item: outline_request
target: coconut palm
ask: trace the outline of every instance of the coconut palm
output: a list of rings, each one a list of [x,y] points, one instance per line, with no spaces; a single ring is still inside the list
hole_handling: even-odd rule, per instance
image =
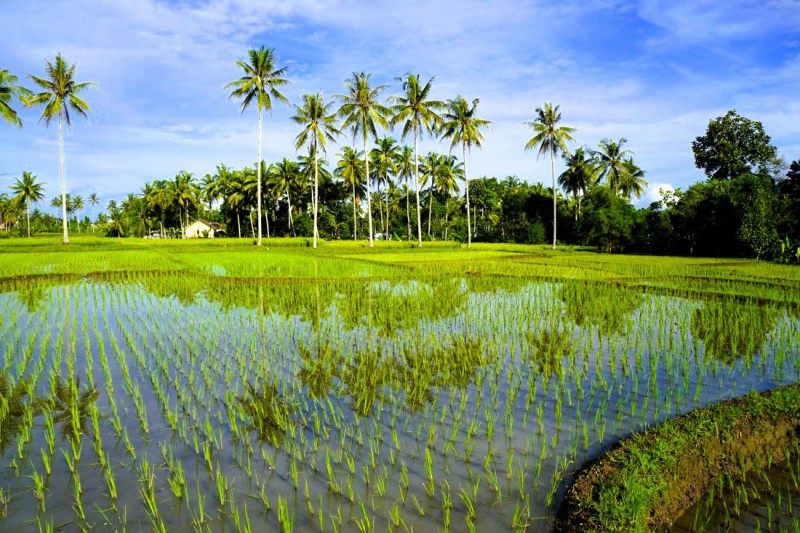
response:
[[[441,172],[440,167],[445,162],[445,156],[439,154],[434,152],[429,152],[428,155],[423,157],[418,169],[422,172],[421,186],[430,183],[427,234],[431,239],[431,230],[432,212],[433,194],[437,175]]]
[[[319,171],[318,155],[321,150],[322,154],[327,154],[327,141],[335,141],[335,135],[339,135],[340,131],[335,127],[336,115],[330,111],[332,103],[325,103],[322,95],[320,93],[313,95],[303,95],[303,107],[295,106],[296,114],[290,118],[297,124],[304,128],[297,137],[295,147],[299,150],[302,146],[309,145],[310,153],[313,157],[314,179],[314,186],[312,198],[313,218],[313,248],[317,248],[318,230],[318,197]]]
[[[465,179],[464,168],[463,162],[458,162],[455,156],[450,155],[448,156],[443,156],[441,163],[438,168],[434,180],[436,191],[443,197],[444,201],[445,221],[444,220],[445,230],[444,239],[447,240],[448,214],[448,205],[451,194],[459,191],[458,181]]]
[[[378,139],[377,126],[388,129],[390,109],[379,102],[378,97],[381,92],[386,89],[387,85],[370,86],[371,74],[363,73],[355,73],[344,82],[348,94],[334,96],[343,103],[337,113],[343,120],[341,129],[348,128],[352,130],[354,142],[360,132],[363,140],[364,176],[367,187],[366,191],[369,235],[369,247],[373,248],[373,232],[369,180],[369,154],[367,150],[367,140],[370,135],[374,139]]]
[[[441,121],[441,116],[435,112],[445,108],[444,102],[429,99],[433,77],[423,87],[420,83],[418,75],[407,74],[402,79],[402,85],[403,95],[391,99],[396,103],[392,108],[394,114],[392,124],[404,123],[401,138],[405,139],[409,134],[413,134],[414,142],[414,165],[416,188],[418,247],[422,247],[421,216],[420,211],[419,190],[420,186],[419,175],[418,140],[421,134],[426,133],[432,134],[436,129]]]
[[[68,65],[61,55],[57,54],[54,62],[46,61],[46,78],[30,75],[31,80],[44,91],[25,98],[26,105],[33,106],[43,105],[44,109],[40,118],[48,126],[54,118],[58,118],[59,131],[58,135],[59,143],[63,243],[68,244],[67,194],[63,150],[63,123],[71,127],[70,109],[85,118],[90,110],[90,106],[77,95],[95,83],[91,82],[76,83],[74,79],[75,65]]]
[[[262,166],[262,114],[263,110],[271,111],[273,98],[289,104],[288,100],[277,88],[290,84],[288,80],[282,78],[286,71],[286,67],[277,68],[277,59],[272,48],[249,49],[249,62],[239,60],[235,63],[245,72],[243,76],[225,85],[225,89],[233,89],[229,97],[241,101],[241,112],[245,111],[254,100],[258,111],[258,152],[257,175],[257,211],[258,225],[257,245],[261,246],[262,241],[261,232],[261,215],[262,193],[261,188],[262,178],[261,174]]]
[[[408,185],[414,173],[414,153],[412,148],[404,145],[398,152],[396,163],[398,177],[405,182],[404,189],[406,203],[407,225],[407,236],[409,242],[411,239],[411,227],[409,201],[409,195],[410,189]]]
[[[179,214],[179,219],[182,237],[185,237],[185,229],[188,225],[189,211],[191,207],[197,208],[199,204],[199,190],[194,182],[193,174],[182,170],[175,176],[174,180],[168,182],[168,188],[170,196],[171,204],[177,206]]]
[[[288,227],[292,233],[292,235],[296,235],[293,223],[291,198],[292,190],[297,188],[297,183],[300,172],[297,163],[284,157],[280,162],[273,164],[268,170],[269,184],[277,195],[286,194],[288,207]]]
[[[622,162],[625,167],[625,172],[619,175],[619,195],[629,200],[632,194],[638,199],[645,190],[648,183],[644,178],[645,172],[634,163],[632,157],[629,157]]]
[[[82,195],[76,195],[72,202],[72,210],[76,216],[77,227],[80,234],[80,220],[78,214],[84,207],[84,203]]]
[[[30,95],[29,91],[23,87],[17,85],[18,78],[10,74],[9,70],[0,69],[0,114],[9,124],[21,127],[22,123],[18,116],[17,112],[11,107],[11,103],[14,98],[21,99]]]
[[[553,106],[546,101],[544,106],[535,110],[537,115],[534,121],[524,123],[532,128],[534,135],[526,144],[525,149],[530,150],[538,149],[537,160],[540,155],[550,154],[552,183],[553,205],[553,236],[552,249],[556,249],[556,231],[557,197],[555,181],[554,160],[556,154],[560,152],[568,153],[567,142],[575,141],[571,135],[576,129],[566,126],[558,126],[561,116],[559,105]]]
[[[352,202],[353,206],[353,216],[354,228],[353,232],[354,240],[357,240],[357,211],[358,199],[363,198],[366,194],[364,186],[364,163],[361,152],[357,151],[353,147],[345,146],[342,150],[338,164],[335,171],[336,175],[343,179],[345,186],[349,185],[352,189],[353,198]]]
[[[95,207],[100,204],[100,199],[97,193],[95,192],[94,192],[89,195],[88,200],[89,204],[92,208],[92,210],[91,217],[94,218],[94,207]],[[92,231],[94,234],[94,223],[92,223]]]
[[[584,148],[577,148],[573,154],[564,154],[564,159],[567,166],[566,170],[558,177],[558,183],[567,193],[571,194],[576,203],[575,219],[577,220],[580,213],[581,198],[590,185],[596,181],[597,170],[594,165],[593,161]]]
[[[465,190],[467,217],[468,240],[467,247],[471,247],[471,235],[469,181],[467,170],[467,155],[473,146],[480,148],[483,137],[480,129],[489,126],[490,122],[475,116],[477,106],[479,99],[473,99],[471,106],[464,97],[459,96],[447,101],[447,112],[443,116],[443,123],[441,129],[441,137],[451,139],[450,150],[459,142],[462,146],[462,155],[463,171],[465,182]]]
[[[613,191],[618,194],[620,190],[620,183],[628,178],[623,176],[630,171],[629,167],[625,163],[625,158],[632,156],[633,152],[622,147],[628,142],[626,138],[620,138],[617,142],[607,139],[603,139],[599,144],[599,149],[592,152],[598,171],[598,180],[606,179],[606,185]]]
[[[375,180],[379,193],[381,184],[390,185],[390,176],[397,174],[398,170],[396,160],[399,153],[399,148],[394,139],[387,136],[377,141],[376,147],[372,149],[370,155],[373,166],[373,175],[370,177]],[[388,207],[389,199],[388,194],[385,196],[386,204],[386,223],[382,230],[388,236],[390,229],[388,211]],[[383,213],[383,208],[380,212]]]
[[[27,235],[30,239],[30,204],[43,200],[45,191],[43,185],[35,180],[38,177],[27,171],[23,171],[21,179],[17,177],[14,184],[9,187],[15,195],[15,199],[19,202],[25,205],[27,222]]]

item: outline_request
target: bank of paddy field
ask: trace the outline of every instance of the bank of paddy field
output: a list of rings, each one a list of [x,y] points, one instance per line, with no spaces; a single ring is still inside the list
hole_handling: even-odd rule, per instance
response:
[[[76,236],[68,247],[46,238],[0,240],[0,326],[4,367],[0,387],[0,528],[237,531],[261,530],[330,531],[550,530],[572,474],[626,437],[699,407],[797,382],[800,368],[799,332],[800,270],[757,261],[599,255],[586,249],[476,244],[471,251],[448,242],[415,249],[404,243],[378,243],[373,251],[360,243],[325,243],[313,251],[303,239],[270,241],[264,250],[238,240],[153,241]],[[734,524],[738,515],[731,510],[723,518]]]

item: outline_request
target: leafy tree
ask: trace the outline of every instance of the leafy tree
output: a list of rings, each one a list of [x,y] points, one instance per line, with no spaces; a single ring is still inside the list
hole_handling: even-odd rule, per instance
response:
[[[373,248],[373,230],[369,181],[369,154],[367,150],[367,140],[370,135],[374,139],[378,138],[376,125],[388,129],[390,109],[379,102],[378,97],[381,92],[386,89],[386,85],[370,86],[371,74],[362,73],[353,73],[351,78],[345,80],[347,94],[334,96],[343,103],[337,113],[343,120],[342,129],[348,128],[352,130],[354,141],[360,132],[363,138],[364,176],[367,186],[366,192],[369,233],[369,247]]]
[[[632,156],[622,161],[626,171],[620,174],[618,184],[619,194],[623,197],[629,200],[633,194],[638,200],[647,187],[647,182],[644,178],[645,172],[633,162]]]
[[[412,133],[414,140],[414,163],[416,187],[417,219],[418,247],[422,247],[421,213],[419,195],[420,184],[419,175],[418,140],[423,133],[434,133],[441,122],[442,118],[437,112],[445,108],[444,102],[430,99],[431,84],[435,78],[431,78],[424,86],[420,83],[418,75],[406,74],[402,79],[402,85],[403,95],[391,99],[395,104],[392,108],[393,113],[392,124],[403,123],[402,140]],[[430,232],[430,215],[429,217],[429,234]]]
[[[30,172],[24,171],[21,178],[17,178],[11,189],[14,194],[17,201],[25,205],[27,222],[27,235],[30,239],[30,204],[40,201],[44,199],[44,186],[36,181],[37,177]]]
[[[308,144],[313,155],[314,187],[312,198],[313,212],[313,248],[317,248],[318,228],[319,165],[318,158],[318,152],[327,153],[327,140],[335,141],[335,135],[341,134],[335,126],[335,115],[330,110],[332,103],[325,103],[320,93],[313,95],[303,95],[303,107],[295,106],[296,114],[291,118],[297,124],[304,128],[296,139],[296,149]]]
[[[575,128],[558,125],[561,119],[561,115],[558,104],[554,107],[546,101],[544,106],[535,110],[537,115],[534,121],[524,123],[532,128],[534,135],[526,144],[525,149],[530,150],[538,149],[537,156],[550,154],[551,164],[553,207],[553,236],[552,249],[556,249],[557,199],[555,180],[554,159],[556,154],[560,152],[568,153],[567,142],[573,142],[574,140],[570,133],[576,132]]]
[[[461,95],[447,101],[447,110],[443,116],[443,123],[441,129],[441,135],[445,138],[451,138],[450,150],[459,142],[462,146],[463,175],[466,183],[465,192],[467,216],[467,247],[470,248],[472,238],[470,212],[469,179],[467,168],[467,155],[473,146],[480,148],[484,137],[479,129],[489,127],[490,121],[476,117],[476,109],[479,102],[477,98],[473,100],[471,105]]]
[[[68,65],[61,55],[57,54],[54,62],[46,61],[46,77],[29,76],[34,83],[44,91],[26,98],[26,104],[32,106],[44,105],[44,109],[40,118],[48,126],[54,118],[58,118],[61,194],[62,219],[63,231],[63,243],[67,245],[69,241],[68,234],[67,197],[63,150],[63,123],[71,127],[70,109],[85,118],[90,110],[90,106],[77,95],[95,83],[91,82],[76,83],[74,79],[75,65]]]
[[[743,209],[742,220],[739,232],[739,237],[743,243],[749,247],[756,256],[757,260],[774,246],[778,239],[774,214],[774,197],[772,193],[772,181],[769,176],[763,173],[758,175],[747,174],[741,177],[742,185]]]
[[[14,98],[24,98],[29,96],[30,92],[22,86],[17,85],[18,78],[10,74],[9,70],[0,69],[0,114],[9,124],[21,127],[22,123],[18,116],[17,112],[11,107],[11,103]]]
[[[586,209],[581,221],[588,244],[596,245],[600,251],[609,252],[616,252],[623,251],[631,244],[635,222],[635,210],[629,202],[616,194],[607,187],[594,186],[589,189],[586,199]]]
[[[233,89],[229,97],[241,101],[241,112],[245,111],[254,100],[256,104],[258,113],[258,152],[257,175],[257,245],[261,247],[262,239],[261,233],[262,177],[261,153],[262,141],[262,110],[271,111],[273,98],[289,104],[288,99],[277,89],[289,84],[288,80],[282,78],[286,71],[286,67],[277,68],[277,59],[272,48],[262,48],[249,50],[249,62],[239,60],[235,63],[245,72],[243,76],[225,85],[225,89]]]
[[[709,122],[705,135],[697,137],[691,144],[697,168],[703,169],[708,177],[715,180],[728,180],[744,174],[756,172],[760,167],[770,165],[777,157],[777,149],[770,144],[770,137],[765,133],[761,123],[741,116],[731,109],[724,115]]]

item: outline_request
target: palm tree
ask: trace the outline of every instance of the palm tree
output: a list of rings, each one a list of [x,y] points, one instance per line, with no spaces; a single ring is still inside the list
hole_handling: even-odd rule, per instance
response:
[[[299,168],[297,163],[284,157],[280,162],[273,164],[268,171],[269,177],[269,182],[276,194],[286,194],[288,207],[288,227],[294,236],[295,232],[293,222],[292,213],[291,192],[293,188],[296,188],[299,174]]]
[[[181,230],[181,235],[185,238],[185,230],[188,225],[189,211],[190,207],[197,207],[199,202],[199,190],[193,182],[193,173],[181,170],[175,177],[173,181],[169,182],[169,191],[171,204],[177,206],[179,213],[179,219]]]
[[[437,172],[434,178],[435,187],[438,193],[444,197],[445,227],[444,239],[447,240],[448,214],[448,204],[451,194],[459,191],[458,181],[465,178],[463,163],[457,162],[456,156],[451,155],[442,157],[441,163],[438,167]]]
[[[8,70],[0,69],[0,114],[9,124],[21,127],[22,123],[16,112],[10,105],[14,97],[22,99],[30,95],[29,91],[23,87],[16,85],[18,78],[10,74]]]
[[[421,181],[421,186],[430,182],[427,233],[428,237],[431,238],[431,227],[432,213],[433,193],[435,185],[436,177],[440,172],[440,166],[445,162],[445,156],[429,151],[428,155],[423,157],[420,167],[423,177]]]
[[[33,75],[29,76],[36,85],[43,89],[43,92],[32,95],[25,100],[26,105],[33,106],[44,105],[44,109],[40,118],[47,127],[54,118],[58,116],[61,195],[63,238],[63,243],[68,245],[68,237],[66,189],[63,149],[63,123],[66,122],[67,126],[71,127],[70,109],[85,118],[91,110],[87,103],[78,97],[78,93],[95,84],[92,82],[76,83],[74,79],[75,65],[68,65],[61,55],[57,53],[54,64],[46,60],[46,78],[41,78]]]
[[[406,182],[404,188],[406,203],[407,225],[407,236],[409,242],[411,239],[411,227],[409,201],[409,189],[408,184],[411,178],[414,174],[414,153],[411,147],[404,145],[399,151],[396,162],[397,174],[399,178]]]
[[[552,190],[553,196],[553,238],[552,249],[556,249],[556,230],[557,198],[555,182],[554,159],[556,154],[561,151],[568,153],[567,142],[575,141],[571,135],[576,129],[566,126],[557,126],[561,119],[561,114],[559,110],[559,105],[553,106],[546,101],[544,107],[535,109],[537,116],[534,121],[524,123],[533,129],[534,135],[526,144],[525,149],[530,150],[538,148],[537,160],[540,155],[545,155],[549,152],[551,160]]]
[[[440,101],[429,99],[433,77],[423,87],[420,84],[418,75],[406,74],[402,81],[403,96],[395,97],[391,100],[397,103],[391,108],[394,113],[392,124],[404,123],[401,139],[405,139],[411,132],[414,138],[414,163],[416,187],[418,247],[422,247],[421,219],[419,197],[419,177],[418,138],[423,133],[433,133],[441,121],[441,116],[435,112],[441,110],[446,106]]]
[[[369,233],[369,247],[373,248],[373,230],[369,182],[369,154],[367,150],[367,140],[369,135],[376,140],[378,136],[376,125],[385,128],[389,127],[388,115],[390,114],[390,109],[378,102],[378,95],[386,89],[386,85],[371,87],[370,82],[371,74],[363,73],[353,73],[352,77],[345,80],[347,94],[334,96],[343,103],[336,114],[343,118],[342,129],[351,128],[354,141],[360,132],[363,139],[364,176],[367,186],[367,206]]]
[[[340,158],[335,171],[336,175],[342,178],[346,186],[350,185],[352,189],[353,199],[353,234],[354,240],[357,240],[357,208],[358,202],[357,198],[363,198],[366,194],[363,186],[364,180],[364,167],[360,152],[349,146],[345,146],[342,150]]]
[[[80,234],[80,222],[78,214],[84,207],[84,203],[83,199],[81,195],[76,195],[73,200],[72,205],[73,211],[76,215],[77,228]]]
[[[634,163],[632,157],[629,157],[622,162],[625,168],[625,172],[619,175],[619,194],[629,200],[632,194],[638,199],[645,190],[648,183],[644,178],[645,172]]]
[[[286,71],[286,67],[277,68],[277,59],[272,48],[266,48],[262,47],[258,49],[249,49],[249,62],[239,60],[235,63],[244,71],[244,76],[225,85],[225,89],[233,88],[229,97],[238,100],[242,100],[241,111],[244,112],[255,99],[258,111],[258,152],[257,175],[257,210],[258,226],[257,245],[261,247],[261,211],[262,197],[261,186],[262,178],[261,174],[262,148],[262,110],[272,111],[272,97],[289,105],[289,100],[282,94],[277,89],[290,83],[282,77]]]
[[[628,173],[629,169],[624,162],[625,158],[633,155],[632,151],[622,148],[628,141],[624,138],[620,138],[618,142],[613,141],[609,139],[603,139],[599,144],[599,150],[592,152],[598,171],[598,180],[606,179],[606,185],[613,191],[618,194],[620,189],[620,185],[621,181],[625,180],[624,174]]]
[[[584,148],[577,148],[573,154],[564,154],[564,159],[567,166],[566,170],[559,176],[558,181],[559,185],[568,193],[572,195],[576,203],[575,219],[577,220],[580,213],[581,198],[590,185],[596,181],[596,177],[597,171],[591,159]]]
[[[89,205],[93,208],[100,204],[100,200],[98,195],[95,191],[89,195],[88,199]],[[92,209],[91,217],[94,218],[94,209]],[[94,223],[92,223],[92,231],[94,234]]]
[[[490,122],[476,117],[475,112],[479,99],[473,99],[471,107],[463,97],[459,96],[447,102],[447,111],[444,115],[441,131],[443,137],[451,139],[450,150],[457,144],[461,143],[462,149],[463,175],[464,173],[467,217],[468,241],[468,248],[471,247],[471,232],[469,186],[469,179],[467,171],[467,155],[473,145],[480,148],[483,136],[479,129],[489,126]]]
[[[398,171],[396,161],[399,152],[399,148],[394,139],[387,136],[378,140],[375,148],[372,149],[370,154],[374,169],[372,177],[375,181],[380,194],[380,184],[390,184],[390,175],[396,175]],[[386,223],[382,230],[388,237],[390,225],[389,223],[388,208],[389,198],[387,194],[386,199]]]
[[[317,248],[318,230],[318,187],[319,183],[318,160],[319,151],[327,153],[327,141],[335,141],[334,135],[339,135],[340,131],[334,126],[336,117],[330,110],[332,103],[325,103],[321,94],[320,93],[313,95],[303,95],[303,107],[295,106],[296,114],[290,118],[297,124],[304,128],[296,138],[295,148],[299,150],[302,146],[309,144],[310,153],[313,157],[314,177],[314,188],[312,197],[313,219],[313,248]]]
[[[22,178],[16,178],[15,182],[10,188],[15,195],[15,199],[25,205],[27,222],[27,235],[30,239],[30,204],[40,201],[44,199],[44,188],[42,184],[35,181],[37,177],[28,171],[23,171]]]

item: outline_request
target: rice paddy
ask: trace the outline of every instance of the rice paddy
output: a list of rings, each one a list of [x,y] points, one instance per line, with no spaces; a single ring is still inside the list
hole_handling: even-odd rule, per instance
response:
[[[553,252],[530,246],[478,246],[469,251],[448,245],[417,250],[388,244],[373,251],[350,243],[326,243],[316,251],[275,244],[267,251],[233,241],[149,242],[83,238],[63,249],[46,240],[0,242],[0,332],[4,370],[0,384],[0,529],[175,531],[547,531],[573,471],[623,438],[699,406],[797,381],[800,370],[800,270],[754,261],[605,256],[570,248]],[[780,528],[795,524],[797,492],[789,483],[775,483]],[[796,480],[796,463],[779,470]],[[716,514],[696,512],[697,520],[712,521]]]

